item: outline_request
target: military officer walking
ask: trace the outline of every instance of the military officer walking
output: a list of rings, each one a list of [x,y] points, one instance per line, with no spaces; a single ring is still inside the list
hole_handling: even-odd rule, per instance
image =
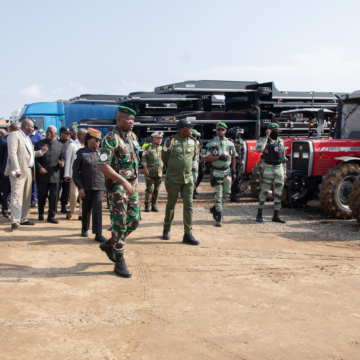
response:
[[[267,195],[271,189],[273,182],[274,184],[274,214],[272,220],[273,222],[286,223],[279,218],[279,212],[281,208],[281,200],[284,183],[284,179],[286,178],[286,165],[285,148],[283,140],[278,137],[279,133],[279,125],[275,123],[270,123],[266,132],[266,136],[258,140],[256,147],[256,151],[263,153],[264,164],[264,168],[262,176],[262,184],[259,199],[258,213],[256,219],[257,222],[263,222],[262,214]]]
[[[163,163],[161,158],[163,133],[162,131],[156,131],[151,135],[153,139],[153,143],[150,143],[144,150],[142,157],[142,163],[144,170],[144,174],[146,178],[145,203],[145,212],[150,212],[150,203],[151,205],[151,211],[157,212],[159,211],[157,207],[158,197],[161,185]]]
[[[189,119],[183,119],[178,121],[177,125],[178,131],[177,135],[169,137],[166,141],[162,151],[162,160],[167,171],[165,185],[168,197],[164,222],[163,239],[170,240],[170,231],[172,222],[174,218],[175,207],[180,190],[182,191],[183,201],[183,209],[184,229],[185,233],[183,237],[183,242],[192,245],[198,245],[199,241],[194,238],[192,234],[193,218],[193,207],[192,200],[194,184],[193,185],[192,166],[193,162],[196,156],[196,143],[195,139],[191,137],[193,126]]]
[[[134,124],[135,111],[127,107],[119,106],[116,115],[117,128],[105,137],[100,150],[99,170],[109,179],[106,183],[110,202],[110,215],[112,226],[112,236],[110,240],[106,241],[100,245],[101,250],[106,252],[110,260],[115,261],[115,266],[114,271],[122,277],[131,277],[132,275],[127,267],[123,256],[126,237],[132,232],[136,230],[139,225],[140,217],[140,208],[138,196],[136,189],[136,183],[138,175],[138,156],[137,151],[138,143],[135,135],[132,131]]]
[[[216,126],[216,132],[217,136],[206,145],[205,152],[204,161],[211,162],[211,173],[210,182],[211,186],[215,188],[215,206],[210,209],[211,214],[212,213],[217,226],[222,226],[223,218],[222,212],[223,200],[229,199],[232,180],[235,180],[236,176],[236,157],[237,155],[234,144],[231,140],[225,137],[227,126],[224,122],[218,122]]]
[[[196,190],[197,178],[198,178],[199,164],[201,154],[200,153],[200,143],[198,139],[197,138],[200,134],[196,131],[198,130],[193,129],[192,134],[192,135],[195,139],[197,146],[197,151],[196,156],[193,162],[192,167],[192,172],[194,184],[193,199],[198,199],[198,195]]]

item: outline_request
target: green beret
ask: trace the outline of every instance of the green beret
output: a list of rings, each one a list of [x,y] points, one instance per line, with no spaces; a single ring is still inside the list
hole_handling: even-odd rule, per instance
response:
[[[279,125],[275,123],[269,123],[267,127],[269,129],[274,129],[279,128]]]
[[[226,124],[222,122],[218,122],[217,125],[217,126],[221,126],[225,128],[225,129],[229,129],[228,128]]]
[[[132,109],[124,106],[118,106],[118,111],[130,116],[133,115],[131,116],[136,116],[136,112]]]
[[[197,130],[193,129],[192,134],[192,135],[197,136],[201,135],[200,134]]]
[[[71,124],[70,129],[74,129],[78,130],[78,127],[76,125],[72,125]]]

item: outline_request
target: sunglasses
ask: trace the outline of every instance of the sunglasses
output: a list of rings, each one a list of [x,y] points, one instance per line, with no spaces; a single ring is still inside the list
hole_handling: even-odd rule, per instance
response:
[[[217,128],[216,131],[224,131],[227,129],[223,128]]]

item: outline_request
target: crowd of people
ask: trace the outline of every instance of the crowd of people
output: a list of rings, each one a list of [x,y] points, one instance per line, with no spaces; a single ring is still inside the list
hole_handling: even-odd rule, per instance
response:
[[[116,114],[117,125],[102,140],[100,131],[92,128],[82,129],[63,127],[58,132],[55,126],[49,126],[43,134],[35,128],[34,121],[25,118],[20,124],[12,123],[8,129],[9,133],[0,139],[0,166],[2,178],[2,218],[9,218],[8,203],[11,215],[10,221],[13,231],[22,226],[36,225],[27,218],[31,207],[38,207],[38,221],[44,221],[45,206],[48,201],[47,223],[57,224],[58,201],[67,220],[71,220],[74,216],[79,201],[78,219],[82,221],[81,236],[88,237],[92,215],[92,232],[100,243],[100,248],[115,265],[114,271],[122,277],[132,277],[124,258],[125,239],[138,228],[141,218],[139,197],[137,191],[140,161],[146,177],[145,212],[159,212],[158,203],[164,168],[166,169],[165,185],[167,197],[162,239],[169,240],[171,236],[171,228],[179,195],[183,198],[184,244],[200,245],[193,235],[193,199],[197,197],[196,188],[200,158],[211,163],[210,184],[215,190],[215,205],[209,209],[218,227],[223,225],[223,202],[230,197],[232,184],[237,176],[236,166],[237,151],[234,142],[226,137],[227,125],[220,121],[216,126],[216,137],[208,143],[202,152],[197,132],[189,119],[177,121],[177,135],[168,137],[163,144],[163,132],[156,130],[141,148],[133,129],[136,112],[128,107],[118,106]],[[283,144],[277,140],[276,131],[277,124],[270,124],[266,137],[260,139],[257,146],[259,152],[263,152],[266,165],[263,188],[260,197],[257,221],[262,221],[262,209],[269,185],[275,178],[275,212],[273,221],[284,222],[278,217],[280,192],[285,169],[284,161],[285,157]],[[107,240],[102,234],[102,209],[105,196],[110,210],[111,238]]]

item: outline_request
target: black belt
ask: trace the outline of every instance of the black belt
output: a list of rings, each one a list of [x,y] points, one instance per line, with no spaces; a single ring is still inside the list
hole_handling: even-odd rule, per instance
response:
[[[280,165],[283,163],[271,163],[265,162],[266,165]]]
[[[223,170],[221,171],[227,170],[230,168],[228,167],[221,167],[223,168],[212,166],[213,169],[218,170]]]

